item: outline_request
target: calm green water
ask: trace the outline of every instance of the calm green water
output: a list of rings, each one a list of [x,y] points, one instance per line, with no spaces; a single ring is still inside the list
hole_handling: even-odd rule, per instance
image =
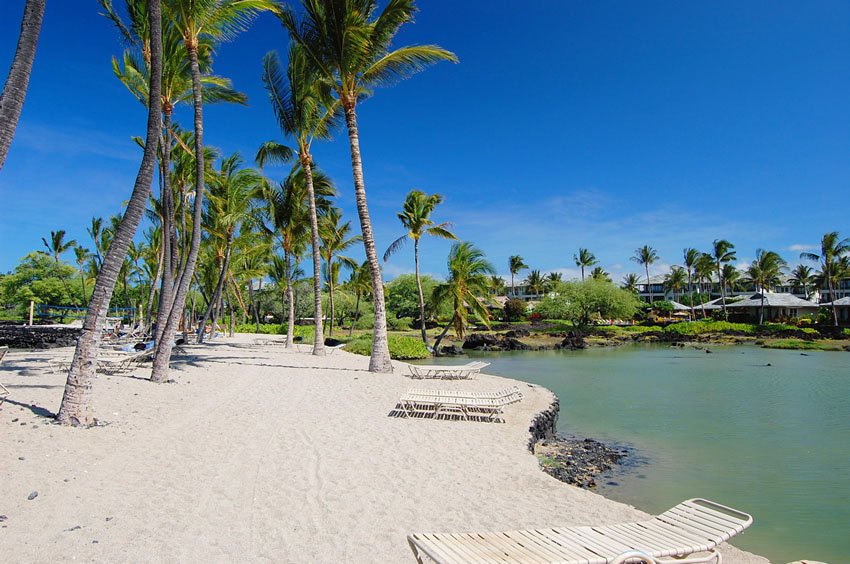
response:
[[[684,350],[663,346],[627,346],[576,351],[477,353],[493,364],[486,371],[546,386],[559,396],[561,404],[559,427],[564,434],[587,436],[632,446],[643,463],[624,469],[598,482],[614,481],[617,485],[602,485],[598,491],[608,497],[634,505],[655,514],[689,497],[705,497],[747,511],[755,517],[754,525],[733,541],[735,545],[782,563],[805,558],[833,563],[850,562],[850,357],[847,353],[778,351],[752,347],[712,346],[713,354],[689,348]],[[445,363],[457,363],[458,359],[439,359]]]

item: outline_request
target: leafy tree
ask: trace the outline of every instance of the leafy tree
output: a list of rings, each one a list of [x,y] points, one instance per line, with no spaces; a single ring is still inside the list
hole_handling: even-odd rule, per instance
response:
[[[827,233],[822,236],[820,254],[805,252],[801,253],[800,258],[815,261],[821,261],[822,278],[829,293],[830,297],[830,302],[834,302],[836,298],[834,285],[833,268],[837,260],[850,252],[850,238],[841,239],[837,231]],[[838,325],[837,307],[833,303],[832,308],[834,323]]]
[[[514,255],[509,257],[509,270],[511,274],[511,285],[512,291],[514,295],[516,294],[514,277],[522,270],[529,268],[524,262],[522,257],[518,255]]]
[[[428,345],[425,322],[425,303],[424,294],[419,280],[420,276],[419,243],[422,235],[426,234],[444,239],[457,240],[456,236],[449,230],[450,224],[446,222],[436,224],[429,218],[435,207],[443,201],[443,197],[438,194],[427,195],[421,191],[413,190],[407,194],[403,207],[403,211],[397,215],[407,233],[394,241],[386,251],[383,257],[385,262],[409,239],[414,241],[415,274],[417,282],[419,298],[419,315],[422,342]]]
[[[409,317],[416,318],[420,313],[418,298],[418,289],[415,274],[403,274],[390,281],[386,286],[386,304],[388,313],[397,318]],[[428,275],[419,277],[424,294],[428,296],[427,310],[433,310],[431,302],[431,295],[439,282]]]
[[[69,297],[71,293],[67,283],[67,279],[61,274],[61,255],[74,248],[77,244],[76,240],[65,241],[64,238],[66,233],[63,229],[56,231],[51,231],[50,236],[50,241],[42,237],[42,242],[47,251],[48,256],[52,257],[55,263],[56,271],[57,275],[64,286]],[[74,299],[74,305],[77,305]]]
[[[576,266],[580,267],[581,271],[581,280],[585,281],[585,268],[596,265],[598,262],[594,254],[587,249],[580,247],[578,253],[573,256]]]
[[[426,67],[443,60],[458,62],[455,54],[434,45],[416,45],[390,50],[391,42],[401,26],[412,21],[416,10],[414,0],[393,0],[378,14],[377,0],[301,0],[305,18],[299,23],[293,11],[285,10],[280,16],[293,41],[303,47],[325,82],[330,85],[343,108],[348,132],[356,201],[366,256],[370,269],[375,320],[372,353],[369,370],[373,372],[392,372],[387,339],[383,284],[368,208],[360,148],[356,108],[359,101],[367,96],[375,87],[390,84],[422,70]]]
[[[731,266],[731,262],[736,260],[736,254],[734,250],[734,245],[725,239],[713,240],[711,256],[714,262],[715,271],[718,277],[721,291],[723,318],[728,318],[726,306],[726,287],[731,285],[730,281],[724,277],[724,273],[734,276],[735,269],[729,270],[724,269],[724,266]]]
[[[785,260],[781,258],[778,254],[772,251],[766,251],[762,249],[757,249],[755,259],[746,270],[746,274],[748,281],[754,285],[761,295],[761,302],[760,309],[759,324],[763,324],[764,320],[764,293],[771,290],[770,288],[780,283],[782,272],[787,265]]]
[[[518,321],[522,319],[526,312],[528,304],[522,300],[517,298],[507,299],[504,308],[504,317],[505,321]]]
[[[535,311],[545,318],[571,320],[576,326],[585,327],[599,319],[631,319],[637,311],[640,303],[634,293],[617,287],[611,282],[589,279],[583,282],[570,282],[562,284],[559,288],[558,295],[545,298],[536,306]]]
[[[647,290],[650,296],[650,303],[652,303],[654,297],[652,291],[650,282],[649,269],[650,266],[659,260],[659,256],[656,250],[649,246],[645,245],[643,247],[636,249],[634,255],[629,259],[645,267],[646,275]]]

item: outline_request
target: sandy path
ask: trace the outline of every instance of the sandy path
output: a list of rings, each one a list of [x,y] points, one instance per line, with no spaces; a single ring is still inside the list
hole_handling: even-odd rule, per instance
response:
[[[84,431],[50,425],[42,413],[57,410],[65,377],[51,374],[40,358],[59,353],[11,353],[0,370],[0,378],[12,391],[11,400],[0,408],[0,513],[8,516],[0,529],[0,554],[9,562],[89,561],[268,562],[368,562],[413,561],[404,537],[415,531],[488,530],[614,522],[646,517],[641,511],[557,481],[540,471],[526,448],[530,418],[550,404],[550,392],[519,382],[526,399],[509,409],[506,424],[401,419],[386,417],[401,393],[413,384],[400,364],[393,376],[366,373],[367,359],[341,352],[320,360],[276,345],[256,346],[248,335],[224,343],[190,348],[191,358],[176,365],[174,384],[153,385],[143,379],[100,376],[94,390],[94,412],[109,425]],[[428,382],[430,387],[494,390],[515,382],[483,375],[470,383]],[[729,546],[724,552],[727,562],[767,562]],[[26,500],[31,491],[39,491],[36,499]]]

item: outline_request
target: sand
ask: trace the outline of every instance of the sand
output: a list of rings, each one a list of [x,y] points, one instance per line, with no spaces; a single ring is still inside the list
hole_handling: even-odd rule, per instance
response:
[[[0,367],[0,379],[12,393],[0,410],[0,516],[0,553],[6,562],[94,561],[99,562],[244,562],[413,562],[405,536],[412,532],[496,530],[563,525],[604,524],[647,517],[639,510],[558,481],[542,472],[527,448],[529,424],[534,415],[549,406],[553,396],[547,389],[486,374],[465,382],[426,382],[433,387],[493,390],[517,383],[526,397],[507,409],[505,424],[387,417],[406,388],[424,385],[407,377],[406,365],[396,362],[394,375],[367,373],[368,359],[341,351],[322,359],[275,344],[257,345],[255,336],[241,335],[209,345],[188,347],[188,356],[174,362],[172,376],[176,383],[157,385],[146,382],[150,370],[139,368],[133,376],[99,376],[94,385],[93,409],[105,426],[84,430],[56,426],[48,417],[59,408],[65,375],[52,374],[45,358],[71,355],[69,348],[45,352],[11,352]],[[764,563],[765,559],[725,545],[725,562]]]

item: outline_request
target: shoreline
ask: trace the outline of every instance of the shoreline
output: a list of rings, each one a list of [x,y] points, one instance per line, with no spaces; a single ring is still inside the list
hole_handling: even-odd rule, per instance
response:
[[[427,387],[490,390],[510,384],[522,385],[524,400],[506,409],[506,424],[387,418],[401,392],[418,384],[406,377],[407,364],[395,362],[396,373],[376,375],[364,370],[369,359],[340,351],[322,359],[284,349],[282,345],[259,346],[252,342],[260,335],[240,335],[189,348],[189,356],[174,364],[174,385],[154,385],[138,377],[98,377],[93,394],[95,414],[108,425],[85,431],[51,425],[45,414],[58,405],[65,376],[49,374],[45,359],[69,351],[12,352],[0,368],[0,378],[14,393],[0,409],[0,431],[9,447],[0,462],[0,514],[6,515],[0,546],[12,560],[44,561],[72,554],[93,561],[148,559],[287,559],[286,554],[309,554],[319,560],[370,561],[413,561],[404,538],[409,532],[494,531],[546,526],[600,524],[646,518],[646,513],[596,493],[568,486],[541,471],[538,459],[529,451],[530,431],[556,400],[551,390],[519,381],[485,374],[467,383],[429,381]],[[723,545],[727,562],[764,563],[764,558]]]

